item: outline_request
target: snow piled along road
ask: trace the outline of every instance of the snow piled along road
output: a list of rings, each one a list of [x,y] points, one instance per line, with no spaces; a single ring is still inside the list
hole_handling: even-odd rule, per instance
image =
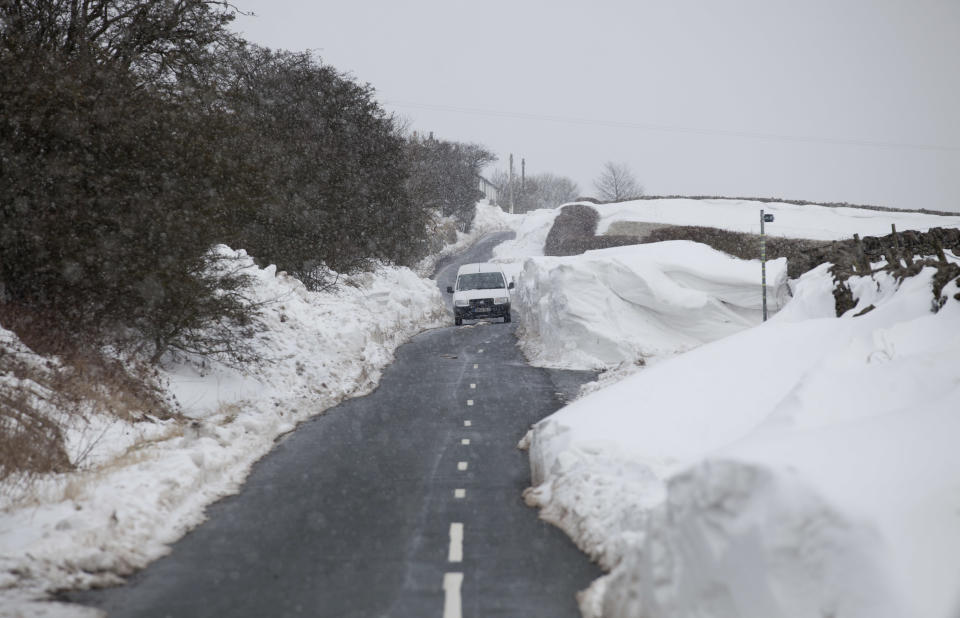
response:
[[[579,369],[600,368],[623,362],[639,362],[681,352],[750,327],[761,320],[761,291],[758,275],[759,263],[734,259],[705,245],[683,240],[587,252],[581,256],[526,260],[514,302],[523,318],[520,326],[523,350],[534,364]],[[788,298],[785,257],[767,264],[770,306],[775,309]]]
[[[447,324],[448,315],[436,284],[405,268],[381,267],[374,272],[340,278],[341,285],[329,292],[308,292],[300,281],[270,268],[259,269],[244,252],[219,248],[254,278],[254,300],[266,303],[264,319],[267,327],[253,345],[269,361],[258,368],[236,369],[212,362],[179,364],[165,368],[168,391],[180,401],[187,420],[130,422],[95,414],[73,426],[66,440],[74,460],[83,459],[78,472],[41,478],[29,484],[3,486],[0,502],[0,615],[56,615],[59,608],[41,600],[53,590],[109,584],[166,553],[168,545],[203,520],[205,505],[238,490],[253,463],[271,449],[277,437],[347,397],[362,395],[373,389],[397,347],[422,330]],[[17,350],[22,362],[46,362],[18,344],[10,331],[0,331],[9,348]],[[76,606],[59,606],[64,615],[79,615],[88,611]]]
[[[841,318],[835,317],[832,277],[824,264],[790,283],[793,296],[782,294],[782,265],[773,264],[776,315],[764,325],[759,320],[759,263],[732,259],[695,243],[670,242],[597,251],[569,258],[523,258],[506,243],[497,254],[519,275],[517,306],[525,349],[540,364],[571,367],[606,366],[646,359],[647,367],[610,386],[597,389],[536,425],[527,439],[535,487],[525,497],[611,572],[580,596],[584,616],[652,618],[889,617],[956,618],[960,609],[960,473],[960,305],[956,281],[941,293],[949,300],[938,313],[932,312],[932,268],[899,282],[885,273],[848,280],[858,305]],[[894,222],[900,230],[956,225],[952,217],[801,206],[796,222],[782,210],[773,226],[793,237],[824,238],[883,232]],[[654,200],[597,207],[602,221],[633,220],[739,228],[736,220],[755,220],[760,208],[777,211],[771,204]],[[646,212],[659,208],[659,219],[646,219]],[[743,210],[736,218],[728,212],[732,204]],[[876,309],[854,317],[871,304]]]

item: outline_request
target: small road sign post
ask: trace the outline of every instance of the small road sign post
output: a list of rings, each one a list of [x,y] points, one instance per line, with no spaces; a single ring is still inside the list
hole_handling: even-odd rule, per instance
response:
[[[764,224],[767,222],[774,222],[774,214],[765,214],[762,208],[760,214],[760,253],[762,273],[762,306],[763,322],[767,321],[768,314],[767,309],[766,276],[765,230]]]

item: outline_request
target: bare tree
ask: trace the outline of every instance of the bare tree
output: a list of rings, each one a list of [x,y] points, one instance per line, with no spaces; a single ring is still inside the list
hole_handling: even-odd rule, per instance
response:
[[[580,191],[576,182],[569,178],[546,172],[527,176],[523,185],[519,177],[513,177],[513,186],[514,192],[517,197],[517,212],[521,213],[544,208],[554,208],[566,202],[572,201],[576,198]],[[508,194],[510,186],[510,177],[508,172],[504,170],[495,170],[490,179],[492,183],[500,188],[501,195]]]
[[[536,208],[553,208],[576,199],[580,192],[579,186],[570,178],[549,173],[542,173],[532,177],[535,184],[533,188],[531,209]]]
[[[636,179],[626,164],[609,162],[604,164],[602,172],[594,181],[594,185],[599,194],[600,199],[610,202],[621,201],[642,196],[643,188]]]

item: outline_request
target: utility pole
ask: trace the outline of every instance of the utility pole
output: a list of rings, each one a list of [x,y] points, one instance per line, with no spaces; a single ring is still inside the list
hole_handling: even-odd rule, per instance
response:
[[[762,269],[762,306],[763,322],[767,321],[768,314],[767,309],[766,276],[766,272],[765,235],[765,230],[764,226],[765,222],[774,222],[774,214],[765,215],[763,208],[760,211],[760,254]]]
[[[509,156],[509,182],[508,180],[509,188],[509,210],[510,214],[514,214],[514,181],[513,183],[514,173],[513,155],[512,152]]]
[[[527,207],[525,201],[525,158],[521,158],[521,187],[520,196],[522,204],[521,205],[526,213]]]

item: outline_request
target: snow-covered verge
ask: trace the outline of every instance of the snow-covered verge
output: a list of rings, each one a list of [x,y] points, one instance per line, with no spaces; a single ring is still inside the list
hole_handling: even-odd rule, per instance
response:
[[[373,389],[398,346],[422,330],[446,324],[447,313],[436,283],[421,278],[410,269],[384,266],[373,272],[344,277],[334,291],[310,292],[299,281],[270,267],[260,270],[244,252],[220,248],[254,277],[254,301],[265,302],[264,329],[253,345],[269,362],[242,370],[214,362],[184,362],[164,368],[166,389],[180,402],[185,419],[127,421],[94,413],[67,426],[67,449],[74,461],[84,455],[76,472],[44,476],[27,483],[11,481],[0,488],[0,615],[79,615],[83,609],[44,602],[46,595],[57,589],[109,584],[164,554],[170,544],[203,520],[205,505],[239,489],[252,464],[271,449],[277,437],[347,397],[362,395]],[[43,364],[50,360],[31,354],[10,331],[0,330],[6,349],[15,351],[25,363]]]
[[[956,618],[960,613],[960,481],[960,353],[960,289],[954,280],[942,290],[948,300],[938,313],[932,313],[931,267],[901,282],[885,273],[848,280],[858,304],[841,318],[834,317],[833,281],[826,263],[801,277],[788,304],[770,321],[660,362],[579,400],[536,425],[528,439],[534,485],[525,497],[611,572],[580,597],[584,616],[655,618],[885,617]],[[871,303],[876,309],[854,318]]]
[[[596,209],[601,216],[596,229],[598,234],[605,234],[613,223],[631,221],[677,225],[714,227],[737,232],[759,233],[759,213],[761,209],[775,216],[775,222],[764,227],[767,235],[801,239],[824,240],[838,240],[852,237],[855,233],[861,236],[880,236],[890,233],[890,225],[894,223],[899,231],[910,230],[925,231],[932,227],[960,228],[960,215],[948,216],[909,212],[880,211],[849,207],[831,207],[812,204],[800,205],[774,202],[766,203],[746,200],[704,199],[674,199],[664,198],[605,204],[582,203]]]
[[[530,258],[525,261],[512,304],[521,317],[519,331],[522,350],[534,365],[580,369],[606,368],[622,363],[636,363],[685,351],[757,324],[761,322],[760,262],[735,259],[702,244],[683,240],[590,251],[580,256]],[[768,306],[772,312],[788,299],[785,258],[767,262]]]

